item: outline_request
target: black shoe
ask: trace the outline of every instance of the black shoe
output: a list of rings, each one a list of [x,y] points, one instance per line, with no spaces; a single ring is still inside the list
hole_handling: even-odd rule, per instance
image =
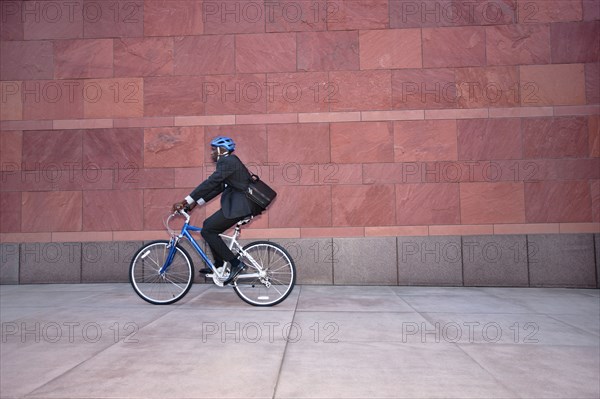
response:
[[[229,275],[229,276],[223,283],[223,285],[227,285],[231,283],[240,273],[245,267],[244,263],[236,259],[238,261],[237,265],[231,265],[231,269]]]

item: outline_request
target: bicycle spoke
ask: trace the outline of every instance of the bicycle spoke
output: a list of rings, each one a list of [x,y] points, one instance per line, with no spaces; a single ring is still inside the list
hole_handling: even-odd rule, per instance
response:
[[[182,287],[176,282],[170,279],[166,276],[165,277],[165,281],[169,282],[170,283],[180,289],[183,289],[183,287]]]
[[[151,256],[150,254],[147,258],[151,261],[155,263],[155,265],[159,268],[155,270],[159,271],[162,266],[159,264],[158,259],[156,260],[154,260]]]
[[[275,285],[271,285],[270,289],[271,288],[272,288],[280,295],[282,295],[282,292],[278,290],[276,286]]]
[[[279,271],[279,270],[286,269],[288,268],[287,264],[286,264],[276,269],[274,269],[271,267],[269,267],[269,269],[270,271],[275,273]]]
[[[273,285],[273,282],[280,283],[277,285],[287,285],[287,283],[281,280],[271,277],[271,281]]]
[[[151,276],[151,279],[147,281],[144,281],[144,283],[151,283],[156,282],[160,280],[160,276],[161,275],[157,274],[153,276]]]

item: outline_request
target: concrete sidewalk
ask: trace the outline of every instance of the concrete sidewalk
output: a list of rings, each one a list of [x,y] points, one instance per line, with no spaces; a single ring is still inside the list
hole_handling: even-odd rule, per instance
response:
[[[2,324],[0,397],[5,398],[440,398],[600,398],[600,303],[599,290],[358,286],[298,286],[287,300],[274,308],[255,308],[243,303],[230,288],[220,289],[211,285],[195,285],[185,299],[171,306],[153,306],[142,301],[127,284],[86,285],[28,285],[0,287],[0,316]]]

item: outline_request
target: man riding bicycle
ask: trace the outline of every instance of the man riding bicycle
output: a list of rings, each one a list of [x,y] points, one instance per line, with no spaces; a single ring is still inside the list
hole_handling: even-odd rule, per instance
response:
[[[212,215],[205,219],[201,234],[209,246],[214,258],[214,266],[218,268],[223,266],[225,261],[231,265],[229,277],[224,281],[224,285],[231,283],[238,274],[244,269],[245,265],[233,253],[218,235],[229,229],[239,221],[250,216],[255,213],[254,204],[247,198],[245,193],[251,180],[251,176],[247,168],[237,156],[233,154],[235,147],[234,141],[228,137],[216,137],[210,143],[212,148],[211,157],[216,164],[216,169],[214,173],[201,183],[182,201],[173,205],[172,211],[184,209],[189,212],[197,205],[202,205],[221,194],[221,208]],[[212,272],[207,267],[199,271],[205,274]]]

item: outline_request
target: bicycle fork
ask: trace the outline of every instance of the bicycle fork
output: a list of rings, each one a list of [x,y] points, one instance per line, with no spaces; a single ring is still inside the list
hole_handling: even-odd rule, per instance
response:
[[[171,264],[174,258],[176,250],[176,246],[179,239],[178,237],[172,237],[167,247],[165,248],[169,249],[169,252],[165,261],[161,268],[158,270],[159,275],[164,277],[164,275]]]

